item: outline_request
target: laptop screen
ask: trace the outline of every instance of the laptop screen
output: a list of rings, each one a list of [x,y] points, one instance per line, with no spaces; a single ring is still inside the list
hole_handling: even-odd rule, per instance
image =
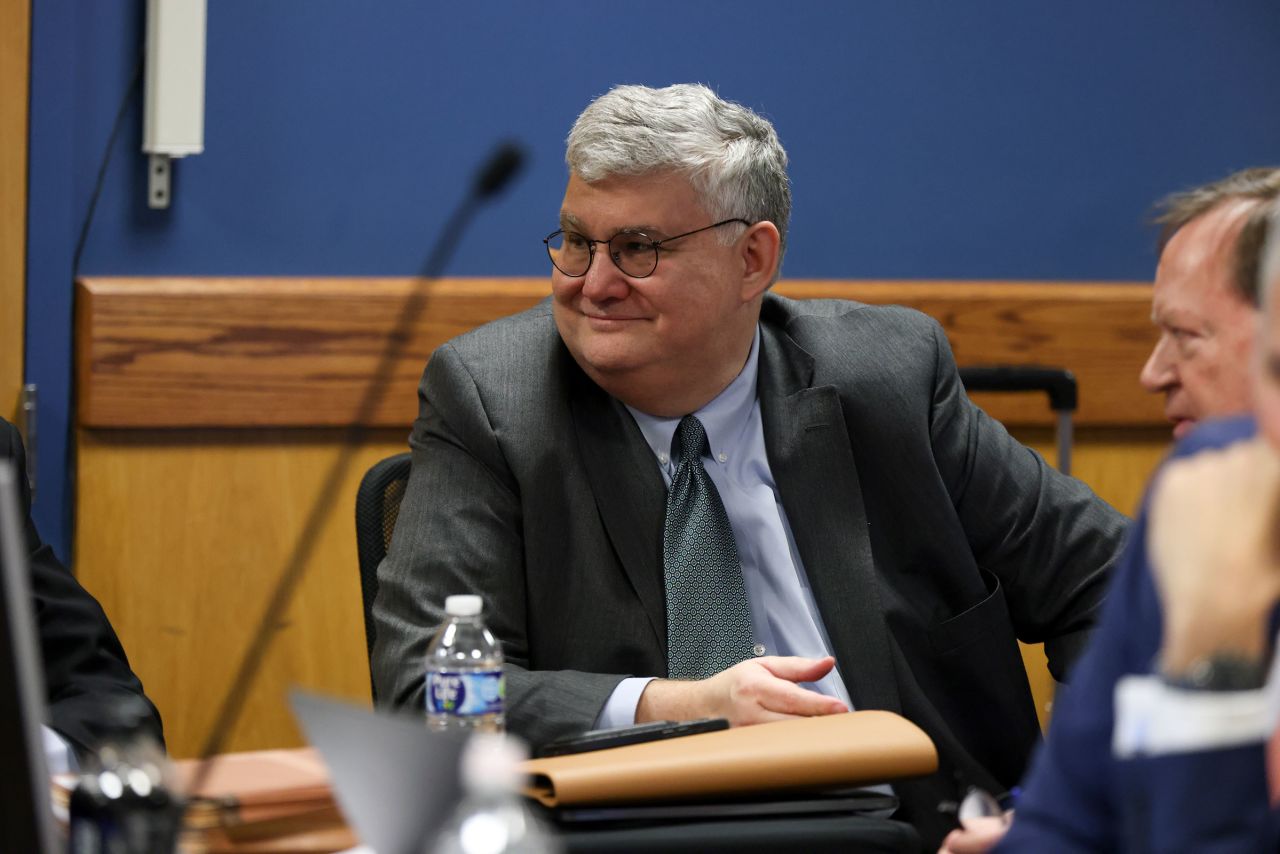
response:
[[[4,828],[3,847],[7,850],[52,854],[56,850],[49,781],[45,759],[41,727],[44,720],[45,700],[43,673],[36,633],[25,539],[14,466],[7,460],[0,459],[0,757],[5,757],[5,772],[0,774],[0,828]]]

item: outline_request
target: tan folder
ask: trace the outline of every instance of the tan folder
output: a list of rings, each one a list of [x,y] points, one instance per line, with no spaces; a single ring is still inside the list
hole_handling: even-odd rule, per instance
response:
[[[216,758],[200,792],[190,791],[190,785],[200,765],[200,760],[178,760],[173,765],[180,787],[193,801],[186,814],[188,825],[201,826],[231,823],[247,824],[336,811],[327,768],[315,748],[298,748],[225,754]]]
[[[920,728],[892,712],[869,710],[829,716],[796,719],[687,736],[572,755],[531,760],[524,766],[531,778],[526,793],[550,807],[560,806],[704,799],[810,789],[849,787],[929,774],[938,769],[935,745]]]

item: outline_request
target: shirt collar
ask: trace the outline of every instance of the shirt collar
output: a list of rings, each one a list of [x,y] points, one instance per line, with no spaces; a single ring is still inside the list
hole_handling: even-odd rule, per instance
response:
[[[707,434],[712,456],[731,450],[748,419],[756,400],[758,371],[758,358],[761,334],[757,325],[748,357],[741,371],[727,387],[708,403],[692,414],[700,420]],[[657,417],[627,406],[651,449],[664,465],[672,448],[672,439],[682,417]]]

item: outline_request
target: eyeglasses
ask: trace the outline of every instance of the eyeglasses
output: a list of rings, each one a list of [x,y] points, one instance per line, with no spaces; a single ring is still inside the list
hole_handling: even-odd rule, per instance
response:
[[[692,231],[655,241],[642,232],[634,230],[622,230],[607,240],[594,240],[574,231],[557,230],[544,239],[550,259],[557,270],[569,277],[585,277],[594,259],[597,244],[606,244],[610,258],[619,270],[631,278],[645,278],[653,274],[659,262],[659,250],[663,245],[688,236],[734,223],[751,224],[747,219],[731,218]]]

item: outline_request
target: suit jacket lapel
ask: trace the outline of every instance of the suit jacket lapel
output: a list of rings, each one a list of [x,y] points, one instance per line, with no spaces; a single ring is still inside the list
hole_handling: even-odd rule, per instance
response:
[[[838,393],[833,386],[812,387],[814,360],[787,335],[767,324],[762,324],[759,389],[764,435],[770,466],[812,590],[837,657],[840,672],[856,707],[900,711],[900,703],[870,543],[860,484]]]
[[[663,528],[667,489],[650,449],[626,408],[589,380],[565,352],[566,369],[572,373],[570,404],[579,450],[605,531],[650,621],[663,662],[666,658],[666,623],[663,569]]]

